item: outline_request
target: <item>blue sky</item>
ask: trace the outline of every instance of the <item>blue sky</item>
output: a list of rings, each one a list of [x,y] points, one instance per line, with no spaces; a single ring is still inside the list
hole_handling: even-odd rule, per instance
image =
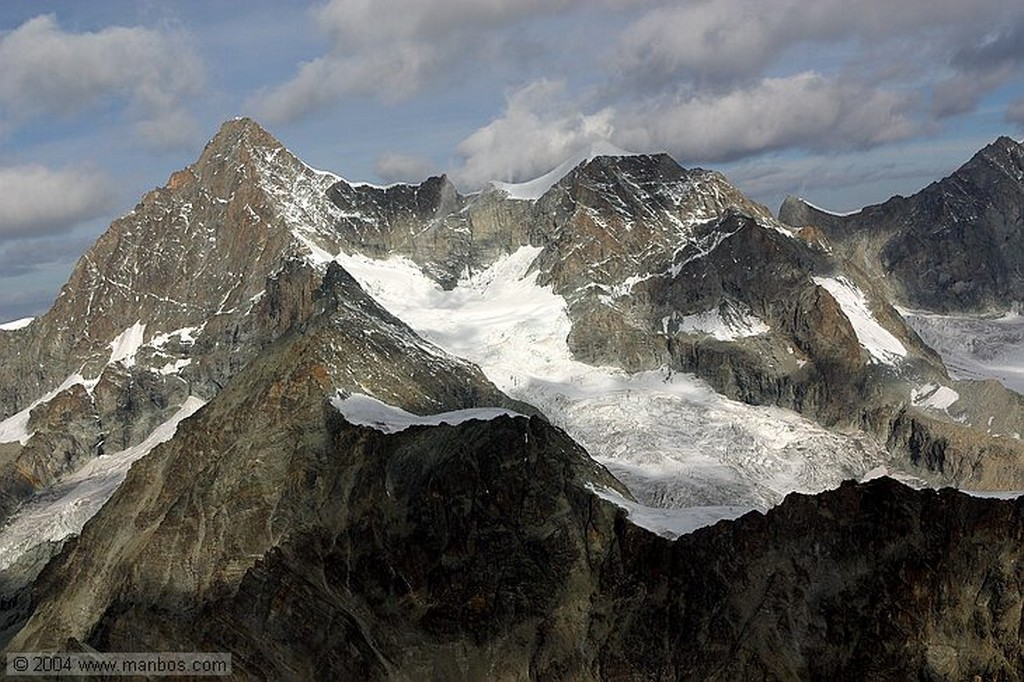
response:
[[[995,0],[533,0],[335,0],[308,3],[261,0],[102,1],[0,1],[0,321],[46,311],[77,258],[106,226],[175,170],[193,161],[224,119],[251,115],[308,163],[357,181],[415,181],[445,171],[466,192],[489,180],[524,180],[541,174],[599,139],[633,151],[668,151],[683,165],[721,169],[744,192],[774,209],[789,192],[840,212],[915,191],[947,174],[1000,134],[1020,139],[1024,125],[1024,4]]]

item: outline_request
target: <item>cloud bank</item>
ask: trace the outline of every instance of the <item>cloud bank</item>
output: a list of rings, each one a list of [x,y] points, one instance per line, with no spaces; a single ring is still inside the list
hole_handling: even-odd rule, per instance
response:
[[[326,107],[348,95],[369,96],[385,102],[397,102],[408,98],[451,76],[454,71],[473,72],[471,65],[478,63],[494,63],[515,51],[515,37],[502,32],[520,23],[557,14],[584,3],[580,0],[394,0],[384,9],[380,4],[364,0],[332,0],[314,12],[313,19],[331,43],[327,53],[302,64],[292,79],[258,93],[250,102],[251,107],[273,123],[294,121]]]
[[[30,20],[0,38],[0,122],[6,118],[8,126],[17,126],[39,115],[67,117],[107,103],[112,98],[124,100],[142,138],[159,147],[176,146],[193,141],[199,127],[187,110],[188,100],[200,93],[205,85],[205,68],[182,36],[141,27],[111,27],[95,32],[75,33],[62,30],[54,15],[43,15]]]
[[[91,169],[71,168],[55,170],[36,165],[0,167],[0,235],[0,240],[14,238],[37,237],[69,231],[82,222],[103,215],[111,208],[114,191],[113,183],[103,174]]]

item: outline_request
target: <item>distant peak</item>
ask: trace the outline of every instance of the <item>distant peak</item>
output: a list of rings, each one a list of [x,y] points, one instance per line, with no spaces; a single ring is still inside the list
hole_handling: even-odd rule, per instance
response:
[[[979,151],[966,163],[958,169],[954,175],[962,176],[969,176],[983,168],[995,168],[1004,173],[1015,182],[1020,183],[1024,178],[1024,145],[1007,136],[1001,136]]]
[[[779,219],[784,223],[799,227],[813,221],[814,216],[844,217],[859,213],[861,209],[843,212],[831,210],[814,204],[802,197],[787,194],[779,210]]]
[[[1014,149],[1020,147],[1021,143],[1005,135],[998,138],[989,146],[1006,149]]]
[[[534,179],[517,183],[493,181],[490,184],[497,189],[504,191],[509,197],[533,201],[538,199],[575,168],[603,157],[613,158],[639,156],[643,154],[625,150],[616,146],[607,140],[599,140],[594,142],[588,147],[580,150],[570,155],[562,162],[553,169]]]
[[[292,165],[299,163],[287,150],[284,145],[255,121],[246,117],[240,117],[224,122],[212,139],[208,142],[198,160],[189,170],[198,178],[202,178],[204,182],[213,182],[218,174],[223,175],[218,182],[222,183],[229,177],[236,177],[242,168],[266,170],[268,164],[279,166],[283,164]]]
[[[224,122],[218,131],[207,145],[207,150],[212,149],[222,152],[240,147],[257,148],[280,148],[284,146],[258,123],[249,117],[238,117]]]
[[[1006,135],[999,137],[976,153],[974,158],[984,158],[994,153],[1002,155],[1006,154],[1019,153],[1024,145]]]

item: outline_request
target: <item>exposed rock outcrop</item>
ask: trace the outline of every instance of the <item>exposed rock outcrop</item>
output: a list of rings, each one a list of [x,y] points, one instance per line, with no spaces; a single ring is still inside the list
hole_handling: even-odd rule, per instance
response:
[[[789,196],[780,209],[780,220],[794,226],[812,225],[823,232],[833,247],[878,279],[892,299],[907,307],[942,312],[1006,311],[1012,303],[1024,300],[1024,146],[1008,137],[1001,137],[983,149],[950,176],[932,184],[910,197],[896,196],[882,204],[867,207],[846,217],[830,214]]]

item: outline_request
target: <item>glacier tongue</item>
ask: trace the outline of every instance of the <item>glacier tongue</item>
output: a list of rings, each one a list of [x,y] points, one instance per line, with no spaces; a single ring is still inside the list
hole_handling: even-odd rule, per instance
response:
[[[875,470],[891,471],[892,458],[865,435],[833,433],[790,411],[779,408],[749,406],[721,396],[693,376],[664,370],[628,374],[618,368],[591,366],[572,359],[566,340],[571,327],[563,298],[535,284],[535,274],[528,271],[541,249],[526,246],[488,268],[461,281],[453,290],[444,291],[406,259],[375,260],[361,255],[340,255],[336,258],[382,305],[430,341],[479,365],[491,381],[510,396],[536,405],[625,483],[642,504],[630,514],[635,522],[649,521],[667,534],[693,529],[695,517],[708,521],[735,516],[743,509],[765,509],[778,503],[789,491],[818,492]],[[649,509],[710,508],[704,514],[690,513],[687,521],[673,524]]]
[[[177,412],[166,422],[157,427],[143,442],[119,452],[99,456],[26,504],[0,532],[0,572],[8,567],[29,550],[45,542],[56,541],[80,532],[85,523],[94,515],[113,494],[124,479],[132,463],[148,454],[155,447],[173,437],[180,422],[195,413],[205,402],[195,397],[189,397]]]

